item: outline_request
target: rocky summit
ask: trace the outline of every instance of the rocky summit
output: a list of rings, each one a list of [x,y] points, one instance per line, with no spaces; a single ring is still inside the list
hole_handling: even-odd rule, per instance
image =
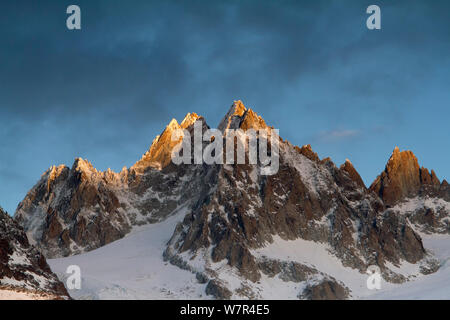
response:
[[[279,171],[272,175],[262,175],[260,164],[174,165],[169,159],[177,142],[171,139],[173,130],[186,129],[193,135],[193,124],[201,120],[203,131],[209,128],[203,117],[191,113],[180,123],[173,119],[139,161],[130,168],[125,168],[119,173],[97,171],[87,160],[77,159],[71,168],[65,166],[51,167],[29,192],[16,211],[15,219],[47,257],[63,257],[90,251],[122,238],[144,226],[160,223],[178,215],[182,217],[167,236],[161,256],[173,265],[194,275],[199,283],[204,285],[204,293],[221,299],[269,297],[270,284],[291,293],[290,298],[315,299],[345,299],[354,296],[353,287],[337,277],[340,273],[329,268],[332,260],[347,270],[352,270],[364,280],[367,267],[374,265],[379,267],[386,282],[397,283],[408,281],[410,276],[401,271],[403,265],[415,265],[418,274],[434,273],[438,267],[432,253],[424,245],[420,232],[449,233],[450,190],[446,181],[440,182],[434,172],[420,167],[412,152],[395,149],[384,170],[368,189],[350,160],[338,167],[328,158],[320,159],[310,146],[297,147],[279,137]],[[228,129],[267,129],[270,135],[271,129],[257,113],[245,107],[241,101],[235,101],[217,128],[223,132]]]
[[[64,286],[50,269],[44,256],[34,247],[30,245],[26,235],[18,224],[0,208],[0,299],[14,299],[18,298],[29,299],[68,299],[69,296]]]
[[[403,212],[408,218],[419,229],[426,232],[433,232],[450,234],[449,206],[450,198],[450,189],[446,180],[440,181],[433,170],[430,171],[426,168],[419,166],[418,160],[414,154],[410,151],[401,151],[396,147],[387,163],[385,170],[377,177],[370,187],[370,190],[376,193],[384,202],[390,211]]]
[[[412,197],[422,195],[432,195],[434,191],[439,194],[441,184],[434,171],[429,172],[425,167],[420,167],[416,156],[410,151],[401,151],[396,147],[386,166],[385,170],[373,183],[370,188],[382,198],[386,205],[392,206],[407,197]]]

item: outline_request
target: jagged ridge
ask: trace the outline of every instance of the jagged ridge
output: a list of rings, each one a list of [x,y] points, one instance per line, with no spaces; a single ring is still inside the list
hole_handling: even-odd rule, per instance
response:
[[[203,121],[203,131],[208,128],[203,118],[195,114],[188,114],[180,124],[174,119],[153,142],[149,150],[134,166],[119,173],[97,171],[86,161],[78,159],[71,169],[64,166],[50,169],[21,203],[15,217],[49,256],[66,256],[97,248],[122,237],[132,230],[134,226],[161,221],[182,207],[190,208],[184,220],[175,230],[164,256],[174,264],[192,271],[208,282],[207,291],[217,297],[258,297],[254,285],[264,276],[278,276],[306,281],[309,289],[299,295],[310,296],[322,286],[328,291],[342,292],[341,298],[349,295],[348,290],[328,275],[301,265],[260,256],[258,250],[270,245],[275,239],[312,241],[323,244],[345,265],[363,272],[368,265],[375,264],[381,267],[385,278],[390,281],[406,281],[405,277],[392,271],[392,265],[398,266],[405,262],[422,264],[426,270],[429,258],[420,237],[408,223],[409,216],[394,208],[386,208],[425,188],[419,185],[432,186],[431,190],[437,190],[436,175],[418,167],[417,159],[409,154],[404,156],[396,149],[383,174],[368,189],[349,160],[339,168],[328,158],[320,160],[309,144],[299,148],[280,138],[280,171],[272,176],[261,176],[259,165],[186,165],[176,166],[169,161],[171,152],[176,143],[171,140],[173,130],[186,129],[192,132],[193,123]],[[219,130],[269,128],[263,119],[237,100],[219,125]],[[241,287],[235,287],[220,276],[224,268],[230,268],[233,275],[245,284]],[[444,181],[439,187],[441,199],[448,202],[448,184]],[[448,210],[444,208],[440,222],[448,218]],[[396,190],[393,197],[389,189]]]
[[[68,299],[69,296],[64,286],[52,272],[49,267],[44,256],[35,248],[29,244],[27,237],[20,226],[0,208],[0,297],[4,293],[19,293],[44,299]]]

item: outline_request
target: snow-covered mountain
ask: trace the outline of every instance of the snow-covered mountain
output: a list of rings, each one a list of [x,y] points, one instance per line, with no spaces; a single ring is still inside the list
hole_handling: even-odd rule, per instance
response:
[[[63,280],[68,276],[65,272],[68,265],[79,265],[82,272],[82,283],[81,290],[69,290],[71,297],[78,299],[213,299],[216,288],[194,273],[171,264],[164,260],[162,254],[177,223],[183,221],[186,211],[181,211],[162,222],[140,227],[122,239],[90,252],[69,257],[47,260],[53,271]],[[254,252],[257,256],[269,256],[283,262],[286,271],[279,275],[263,274],[260,281],[252,282],[236,275],[235,271],[224,263],[219,277],[236,286],[244,284],[264,299],[297,299],[299,294],[304,292],[307,284],[300,275],[302,270],[296,267],[301,264],[318,270],[344,284],[350,291],[350,299],[450,299],[450,235],[433,235],[421,234],[426,248],[439,262],[439,270],[433,274],[425,275],[420,272],[420,265],[404,263],[394,270],[410,280],[400,283],[395,283],[382,280],[380,290],[369,290],[366,285],[367,275],[349,267],[345,267],[338,258],[330,254],[327,246],[313,241],[295,240],[287,241],[277,238],[273,243]],[[333,284],[329,283],[306,292],[304,298],[321,299],[323,295],[332,294]],[[238,293],[231,298],[242,298]]]
[[[30,245],[26,235],[18,224],[0,208],[0,300],[9,299],[68,299],[69,296],[63,284],[59,281],[57,277],[51,270],[47,263],[45,258],[37,249]]]
[[[371,186],[370,189],[380,196],[383,201],[390,210],[406,216],[411,223],[420,230],[427,233],[437,233],[450,234],[450,187],[448,183],[445,179],[441,183],[432,169],[430,173],[425,167],[420,167],[417,159],[411,151],[401,151],[396,147],[383,172],[376,179]]]
[[[19,205],[14,218],[23,226],[32,242],[38,244],[47,257],[57,257],[73,255],[98,248],[123,237],[131,231],[133,227],[163,220],[179,207],[195,203],[196,199],[209,188],[206,182],[208,172],[201,166],[175,166],[168,162],[171,158],[171,150],[177,144],[171,142],[172,132],[177,129],[192,129],[194,121],[201,118],[194,114],[188,114],[180,126],[175,119],[171,121],[161,135],[155,138],[150,148],[137,163],[128,169],[124,168],[119,174],[109,170],[105,172],[98,171],[86,160],[77,158],[71,168],[64,165],[52,167],[44,173],[38,183],[30,190],[25,198]]]
[[[52,267],[63,277],[62,271],[68,262],[79,264],[84,272],[84,290],[73,295],[78,297],[191,298],[209,297],[222,298],[279,298],[340,299],[366,296],[366,269],[373,264],[379,267],[387,287],[440,271],[440,256],[425,246],[422,239],[425,231],[431,242],[437,234],[449,234],[450,191],[445,179],[441,184],[434,172],[419,167],[414,154],[395,149],[384,171],[368,190],[350,160],[338,167],[328,158],[321,160],[309,145],[299,148],[278,137],[280,164],[278,173],[268,176],[261,174],[261,165],[174,165],[169,158],[177,141],[170,141],[174,130],[187,129],[195,140],[193,129],[195,123],[201,120],[203,131],[208,128],[204,119],[196,114],[188,114],[180,124],[174,119],[153,142],[148,152],[133,166],[118,173],[97,171],[85,160],[77,159],[72,167],[53,167],[47,171],[18,207],[15,217],[27,232],[28,236],[49,257],[72,256],[64,259],[51,260]],[[276,134],[255,112],[236,100],[217,128],[223,132],[227,129],[267,129],[270,135]]]

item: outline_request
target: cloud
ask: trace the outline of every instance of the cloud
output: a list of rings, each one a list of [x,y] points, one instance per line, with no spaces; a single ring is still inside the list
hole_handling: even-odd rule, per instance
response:
[[[447,92],[448,72],[436,77],[436,70],[448,70],[450,49],[450,1],[381,0],[377,3],[382,9],[382,31],[370,32],[365,27],[367,3],[359,1],[275,1],[271,0],[225,1],[161,1],[77,0],[82,12],[82,30],[78,32],[68,31],[65,26],[66,8],[71,2],[50,0],[34,1],[19,0],[2,3],[0,66],[0,133],[1,161],[12,171],[20,171],[29,166],[29,158],[34,162],[20,191],[24,194],[40,175],[42,169],[61,162],[71,163],[74,156],[82,156],[102,167],[132,165],[171,118],[181,119],[188,111],[204,115],[211,126],[216,126],[234,99],[241,99],[272,124],[282,129],[293,143],[349,141],[363,135],[359,130],[339,130],[334,128],[359,128],[405,124],[418,97],[431,87],[440,92]],[[0,203],[17,203],[19,199],[9,199],[6,194]],[[323,132],[311,137],[316,128],[324,128]],[[0,182],[10,178],[0,174]],[[298,128],[300,122],[303,126],[300,134]]]
[[[360,136],[361,136],[361,132],[358,130],[342,129],[344,130],[336,130],[326,131],[320,132],[320,133],[313,137],[313,141],[321,142],[326,143],[338,142],[342,141],[356,138]]]

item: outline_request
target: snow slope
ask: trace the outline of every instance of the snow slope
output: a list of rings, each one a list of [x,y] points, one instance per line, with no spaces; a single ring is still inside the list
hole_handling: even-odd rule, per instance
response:
[[[80,265],[82,276],[82,290],[68,290],[74,299],[205,299],[205,284],[200,284],[193,273],[181,269],[163,261],[162,254],[177,223],[181,221],[186,213],[185,208],[181,210],[163,222],[141,227],[123,239],[88,253],[66,258],[49,260],[50,267],[64,282],[67,278],[66,270],[69,265]],[[302,240],[287,241],[277,237],[273,243],[263,248],[254,250],[253,254],[260,257],[264,256],[279,260],[300,262],[313,267],[345,283],[351,289],[351,299],[450,299],[450,235],[422,235],[426,248],[432,250],[441,263],[441,269],[436,273],[428,276],[418,275],[417,265],[403,265],[397,271],[406,275],[417,275],[417,279],[400,285],[383,282],[379,291],[368,290],[366,286],[367,276],[353,269],[343,266],[339,259],[330,254],[326,246],[315,242]],[[303,284],[283,281],[277,277],[271,278],[264,275],[259,283],[254,284],[262,299],[295,299]],[[239,287],[239,277],[227,266],[223,264],[219,278]],[[246,281],[247,285],[252,284]]]
[[[388,288],[384,288],[368,297],[371,299],[428,299],[450,300],[450,235],[429,235],[421,234],[425,247],[433,252],[435,256],[440,262],[440,268],[436,273],[425,276],[420,276],[417,280],[408,282],[401,285],[394,285],[390,284]]]
[[[49,265],[64,283],[69,275],[66,271],[69,265],[77,265],[81,268],[82,284],[81,290],[69,290],[70,295],[76,299],[202,299],[204,295],[205,284],[200,284],[191,272],[183,270],[164,261],[162,256],[166,243],[170,238],[176,225],[187,214],[183,208],[177,213],[160,223],[140,227],[124,238],[96,250],[83,254],[66,258],[48,260]]]
[[[404,262],[398,269],[394,266],[389,267],[397,273],[411,277],[412,280],[402,284],[396,284],[387,282],[382,280],[380,290],[369,290],[366,284],[367,276],[358,272],[354,269],[343,266],[340,260],[329,252],[329,248],[326,245],[301,239],[290,241],[283,240],[279,237],[275,237],[275,241],[270,245],[252,252],[257,256],[265,256],[275,259],[298,262],[313,267],[322,272],[329,275],[342,282],[351,290],[351,299],[450,299],[450,235],[429,235],[421,234],[423,239],[425,248],[431,251],[436,259],[440,260],[441,268],[434,274],[428,275],[424,275],[419,272],[419,266]]]

